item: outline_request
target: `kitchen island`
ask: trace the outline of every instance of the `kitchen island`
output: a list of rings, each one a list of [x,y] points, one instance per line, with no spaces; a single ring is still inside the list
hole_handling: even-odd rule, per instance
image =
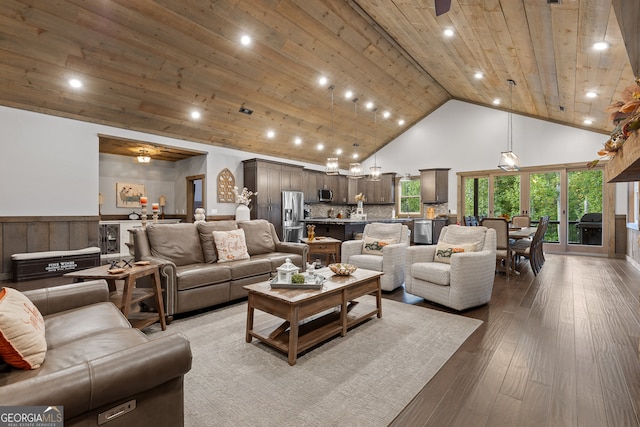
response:
[[[332,237],[341,241],[349,240],[353,240],[358,233],[362,233],[366,224],[370,223],[379,222],[387,223],[398,222],[402,223],[408,226],[411,231],[413,227],[413,218],[372,218],[364,220],[360,219],[332,218],[306,218],[304,221],[307,226],[312,224],[316,226],[315,231],[316,236]]]

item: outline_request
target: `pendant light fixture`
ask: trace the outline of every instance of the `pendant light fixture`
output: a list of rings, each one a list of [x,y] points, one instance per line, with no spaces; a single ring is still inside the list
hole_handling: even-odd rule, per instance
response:
[[[374,155],[374,166],[371,166],[369,175],[367,179],[370,181],[380,181],[381,177],[381,167],[377,165],[377,108],[373,108],[374,116],[374,150],[375,148]]]
[[[513,99],[513,88],[516,84],[514,80],[508,79],[507,81],[510,87],[510,109],[508,115],[508,124],[507,147],[507,151],[501,152],[501,158],[498,167],[503,170],[508,172],[519,171],[520,169],[518,156],[513,151],[512,137],[513,137],[512,121]]]
[[[349,172],[348,177],[352,179],[359,179],[363,177],[362,165],[358,162],[354,162],[349,164]],[[358,98],[353,98],[354,106],[354,142],[353,146],[356,147],[358,146],[357,139],[357,104]]]
[[[338,157],[328,157],[325,170],[326,175],[339,175]],[[335,86],[330,84],[329,89],[331,92],[331,139],[330,150],[333,150],[334,128],[334,92]]]

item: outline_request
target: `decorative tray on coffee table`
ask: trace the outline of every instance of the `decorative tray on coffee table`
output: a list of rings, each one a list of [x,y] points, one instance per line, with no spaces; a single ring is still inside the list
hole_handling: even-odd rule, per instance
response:
[[[305,283],[283,283],[279,282],[277,277],[273,278],[270,283],[272,289],[322,289],[323,283],[327,280],[324,276],[321,284],[315,283],[314,278],[309,276],[305,274]]]

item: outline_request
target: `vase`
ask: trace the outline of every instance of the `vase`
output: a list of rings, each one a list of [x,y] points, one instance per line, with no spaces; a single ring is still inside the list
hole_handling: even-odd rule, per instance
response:
[[[243,204],[239,204],[236,209],[236,221],[249,221],[250,219],[250,211],[249,207]]]

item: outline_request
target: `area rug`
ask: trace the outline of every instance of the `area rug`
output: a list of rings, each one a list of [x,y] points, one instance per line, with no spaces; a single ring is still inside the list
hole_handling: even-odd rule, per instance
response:
[[[383,318],[374,318],[349,331],[345,337],[337,337],[299,356],[296,365],[289,367],[286,355],[266,346],[255,339],[250,343],[245,343],[246,302],[198,315],[175,320],[164,333],[156,325],[144,331],[153,339],[163,334],[181,332],[190,339],[193,356],[193,368],[185,377],[185,427],[215,426],[387,426],[436,373],[466,339],[482,322],[478,320],[393,301],[383,299]],[[274,320],[272,316],[256,310],[255,325]]]

